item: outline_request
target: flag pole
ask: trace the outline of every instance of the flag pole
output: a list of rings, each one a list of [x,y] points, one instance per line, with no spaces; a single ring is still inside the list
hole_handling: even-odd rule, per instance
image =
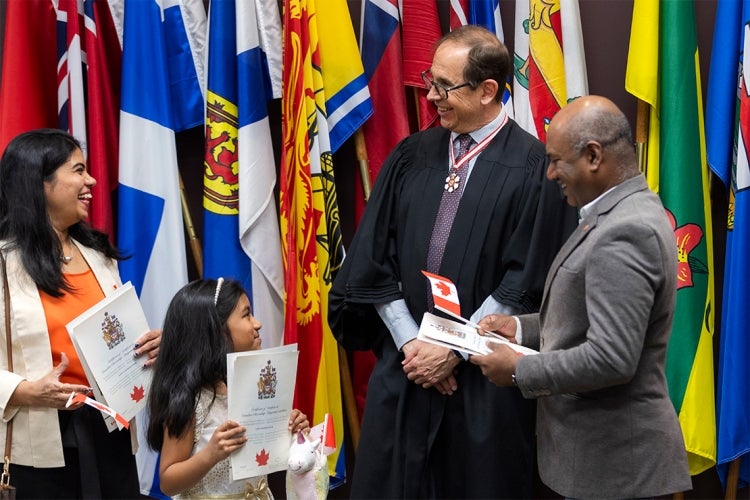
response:
[[[364,134],[361,127],[354,133],[354,141],[356,156],[358,162],[362,185],[364,201],[367,202],[370,196],[372,187],[369,169],[369,162],[366,149]]]
[[[186,197],[184,185],[181,174],[178,173],[180,192],[181,204],[184,224],[189,238],[190,245],[197,270],[200,278],[203,278],[203,264],[201,244],[196,234]]]
[[[360,426],[358,413],[353,389],[351,372],[349,367],[347,351],[339,344],[338,348],[339,354],[339,366],[344,404],[352,442],[353,451],[356,457],[360,433]],[[365,138],[361,127],[354,133],[354,141],[356,156],[358,162],[363,191],[363,196],[365,203],[369,200],[371,189],[371,180],[369,172],[369,161],[367,156]]]
[[[344,404],[348,421],[354,455],[356,456],[360,434],[360,427],[352,383],[351,373],[349,368],[347,352],[340,343],[338,346],[339,358],[339,367],[341,376],[341,380]]]
[[[635,143],[637,159],[637,163],[640,171],[645,174],[647,173],[647,151],[648,139],[649,117],[650,108],[648,103],[640,99],[637,99],[637,110],[635,134]]]
[[[725,497],[726,500],[736,500],[737,496],[737,492],[740,468],[741,457],[739,457],[730,462],[727,480],[726,490]]]
[[[416,112],[417,124],[418,130],[422,130],[422,118],[420,112],[419,96],[419,92],[417,87],[412,87],[413,91],[414,100],[414,104]]]

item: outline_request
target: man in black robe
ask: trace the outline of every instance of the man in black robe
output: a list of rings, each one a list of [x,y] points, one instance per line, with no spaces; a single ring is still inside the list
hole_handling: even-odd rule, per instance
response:
[[[423,74],[429,98],[437,106],[442,126],[409,136],[396,147],[382,168],[364,214],[329,296],[329,322],[338,340],[348,349],[372,349],[378,358],[370,379],[351,489],[352,498],[495,498],[528,497],[532,494],[534,405],[513,388],[497,388],[486,380],[479,369],[449,349],[415,339],[420,321],[430,306],[427,281],[421,271],[428,268],[428,253],[437,240],[432,233],[444,191],[450,186],[463,190],[439,266],[430,270],[451,279],[457,287],[462,315],[477,320],[489,313],[532,312],[538,309],[547,270],[556,252],[575,224],[575,214],[565,203],[557,186],[545,179],[545,146],[507,118],[500,101],[510,63],[508,51],[489,30],[467,25],[444,36],[437,44],[431,69]],[[456,136],[469,133],[476,144],[463,159],[470,170],[454,183],[447,177],[459,162],[453,150]]]

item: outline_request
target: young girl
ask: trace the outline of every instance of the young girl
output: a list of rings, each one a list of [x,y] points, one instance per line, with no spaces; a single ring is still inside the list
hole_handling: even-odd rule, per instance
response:
[[[149,447],[161,451],[159,476],[162,492],[171,496],[179,494],[182,498],[200,497],[244,498],[247,491],[252,498],[272,498],[265,476],[233,481],[229,456],[246,443],[245,428],[227,418],[227,353],[260,349],[260,322],[252,315],[249,299],[239,282],[220,278],[216,280],[197,280],[180,289],[170,303],[166,316],[149,399],[150,421],[147,436]],[[295,409],[290,415],[289,430],[293,432],[309,429],[309,422],[304,414]]]

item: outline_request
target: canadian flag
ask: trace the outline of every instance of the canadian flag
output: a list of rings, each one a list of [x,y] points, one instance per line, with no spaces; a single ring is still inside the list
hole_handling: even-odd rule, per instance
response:
[[[320,423],[311,428],[309,436],[311,440],[320,439],[322,444],[322,452],[325,457],[333,453],[337,448],[332,415],[326,412],[323,422]]]
[[[430,281],[434,304],[437,309],[441,310],[461,318],[461,310],[456,286],[452,281],[447,278],[422,270],[422,272]]]

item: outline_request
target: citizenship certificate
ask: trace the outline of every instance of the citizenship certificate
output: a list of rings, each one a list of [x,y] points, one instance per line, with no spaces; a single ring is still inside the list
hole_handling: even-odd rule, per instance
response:
[[[298,352],[296,343],[290,345],[253,351],[230,353],[227,359],[228,417],[245,427],[248,440],[244,446],[231,455],[233,481],[286,469],[291,439],[288,424],[292,408],[297,369]]]

